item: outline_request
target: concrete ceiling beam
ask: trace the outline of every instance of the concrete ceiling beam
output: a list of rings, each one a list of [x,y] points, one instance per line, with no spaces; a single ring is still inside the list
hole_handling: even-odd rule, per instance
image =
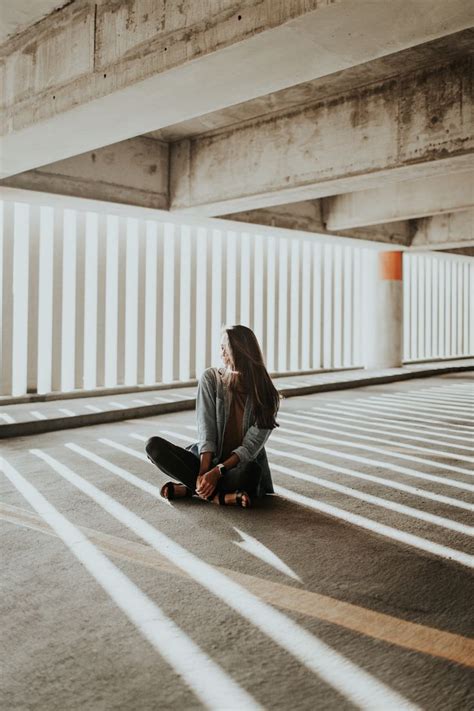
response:
[[[77,0],[7,42],[0,50],[0,81],[3,86],[0,121],[2,133],[0,146],[2,178],[215,111],[469,28],[474,24],[474,4],[468,0],[430,0],[428,13],[425,0],[397,0],[375,3],[371,0],[291,0],[246,0],[222,0],[210,14],[210,4],[186,0],[180,3],[131,0],[126,2]]]
[[[472,58],[400,76],[342,95],[205,136],[183,140],[171,146],[170,208],[213,216],[367,189],[379,188],[383,184],[394,183],[471,169],[474,144],[472,128]]]
[[[330,197],[323,200],[323,217],[327,230],[337,231],[403,220],[413,219],[466,209],[474,206],[474,170],[461,173],[429,177],[422,180],[410,180],[370,190],[359,191]]]
[[[474,208],[461,212],[449,213],[421,219],[417,220],[416,225],[416,229],[411,242],[410,249],[423,250],[440,250],[469,247],[474,247]]]

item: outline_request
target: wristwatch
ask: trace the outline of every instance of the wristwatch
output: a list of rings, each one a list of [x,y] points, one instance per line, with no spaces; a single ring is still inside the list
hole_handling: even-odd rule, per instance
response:
[[[216,465],[216,468],[218,468],[220,472],[221,476],[225,475],[227,471],[224,465],[225,464],[220,463]]]

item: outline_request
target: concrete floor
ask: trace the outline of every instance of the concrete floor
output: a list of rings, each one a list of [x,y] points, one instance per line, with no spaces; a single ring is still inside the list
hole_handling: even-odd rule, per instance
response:
[[[193,411],[6,440],[1,444],[6,476],[1,477],[2,554],[8,573],[2,576],[3,708],[52,711],[70,709],[193,709],[205,706],[223,709],[263,707],[270,709],[420,708],[434,710],[472,708],[473,624],[472,523],[474,440],[474,376],[468,372],[293,398],[283,401],[279,429],[272,434],[267,447],[277,493],[251,511],[215,507],[196,499],[167,504],[156,497],[164,478],[143,456],[143,439],[158,433],[184,445],[195,438]],[[93,500],[97,490],[81,491],[88,481],[126,508],[112,510],[113,502]],[[115,567],[94,556],[101,551]],[[80,529],[95,548],[82,541]]]

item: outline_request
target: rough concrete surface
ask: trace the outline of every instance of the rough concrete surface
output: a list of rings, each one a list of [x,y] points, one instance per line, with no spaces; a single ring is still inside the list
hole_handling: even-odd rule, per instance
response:
[[[165,549],[156,550],[29,450],[38,449],[102,490],[161,533],[252,593],[318,640],[383,684],[388,701],[375,707],[387,709],[394,691],[415,707],[433,710],[470,709],[469,686],[474,659],[472,639],[472,571],[468,566],[472,546],[464,528],[473,520],[466,504],[472,503],[474,388],[473,374],[461,373],[345,391],[321,393],[283,400],[279,428],[271,436],[267,448],[277,492],[250,511],[214,506],[196,499],[167,504],[123,478],[123,471],[159,488],[166,478],[141,456],[145,438],[158,433],[184,445],[195,436],[193,411],[9,440],[1,446],[4,460],[86,536],[256,702],[267,709],[347,709],[355,707],[341,685],[348,678],[340,666],[330,682],[304,665],[285,637],[285,624],[279,644],[257,626],[259,619],[252,605],[240,615],[205,584],[187,576],[186,565],[179,570]],[[2,604],[3,708],[19,710],[110,709],[195,709],[203,706],[186,682],[150,644],[43,519],[44,507],[35,513],[18,489],[2,475],[0,512],[4,566]],[[271,564],[255,554],[257,541],[281,560]],[[103,458],[94,462],[64,445],[71,442]],[[325,664],[333,658],[329,654],[310,656],[308,663]],[[420,550],[420,540],[449,549]],[[208,691],[219,683],[212,675],[206,681]],[[395,541],[397,532],[418,537]],[[231,695],[223,708],[236,708]],[[319,482],[294,476],[318,477]]]

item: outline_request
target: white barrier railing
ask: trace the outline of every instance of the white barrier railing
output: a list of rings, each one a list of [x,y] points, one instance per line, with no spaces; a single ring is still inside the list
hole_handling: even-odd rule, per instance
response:
[[[474,356],[474,259],[450,254],[410,254],[404,253],[404,361],[410,361]]]
[[[244,225],[214,228],[141,217],[138,209],[106,207],[107,211],[77,209],[74,200],[43,202],[30,203],[7,201],[0,202],[2,231],[0,237],[1,279],[1,394],[9,395],[183,381],[195,378],[206,366],[219,364],[219,339],[222,324],[242,323],[253,328],[261,344],[270,373],[360,366],[363,361],[361,345],[361,324],[364,247],[352,247],[349,240],[327,244],[327,237],[265,229],[252,234]]]

